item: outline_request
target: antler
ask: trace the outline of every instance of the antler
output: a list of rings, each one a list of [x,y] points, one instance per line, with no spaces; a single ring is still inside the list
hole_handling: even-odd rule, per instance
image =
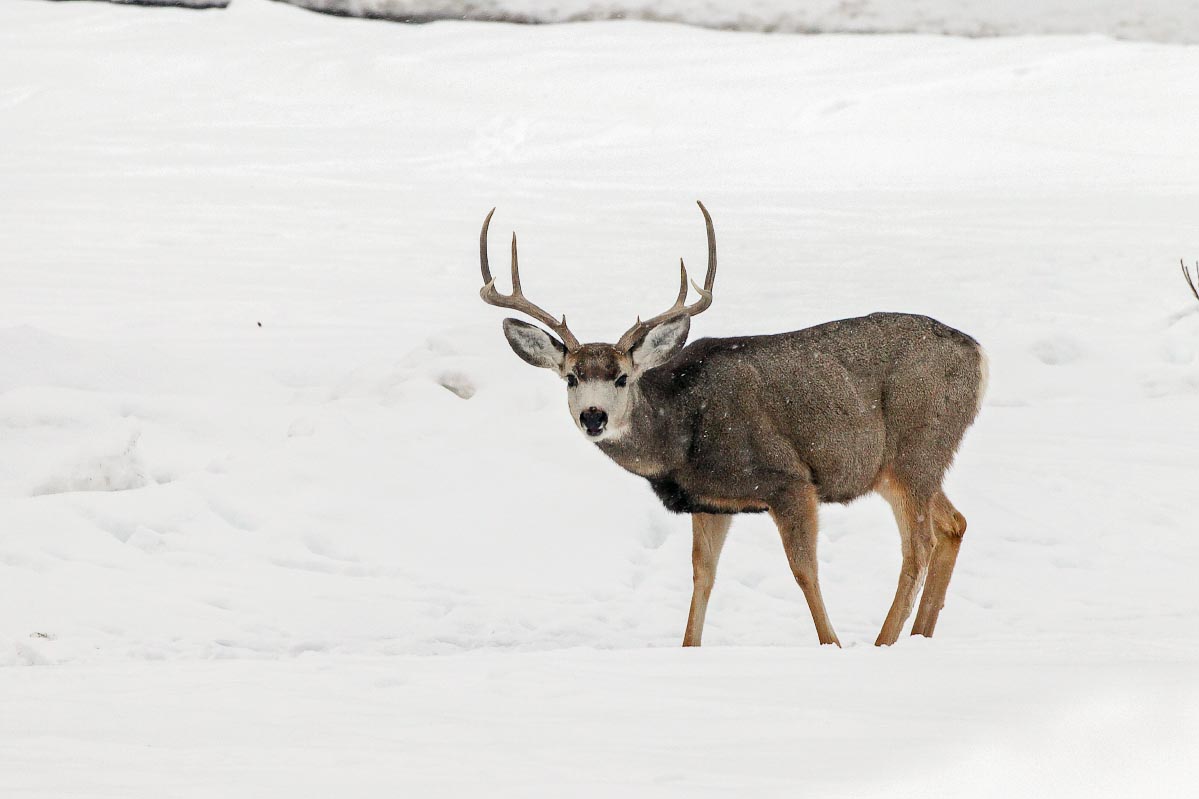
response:
[[[703,289],[692,281],[691,284],[700,295],[700,300],[689,306],[685,304],[688,292],[688,274],[682,259],[680,259],[680,287],[675,303],[666,311],[645,321],[638,318],[634,325],[622,335],[616,345],[617,349],[626,352],[644,336],[650,329],[671,318],[681,315],[695,316],[710,307],[713,297],[712,292],[717,265],[716,243],[712,219],[702,202],[696,201],[705,219],[708,248],[708,265]]]
[[[1184,262],[1180,258],[1180,266],[1191,290],[1198,301],[1199,299],[1199,286],[1196,282],[1192,280],[1190,273]],[[1196,280],[1199,280],[1199,262],[1196,262]]]
[[[485,218],[480,235],[480,251],[481,269],[484,285],[480,291],[481,298],[488,304],[521,312],[544,324],[557,334],[569,351],[575,351],[581,344],[568,328],[564,315],[559,322],[549,313],[527,300],[522,292],[518,267],[517,242],[515,233],[513,233],[511,248],[511,269],[512,293],[507,295],[500,293],[495,286],[495,279],[489,269],[487,240],[489,223],[496,208],[492,208]]]

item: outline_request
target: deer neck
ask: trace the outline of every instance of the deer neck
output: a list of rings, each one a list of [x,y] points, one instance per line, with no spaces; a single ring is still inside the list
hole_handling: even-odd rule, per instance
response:
[[[689,447],[689,433],[679,421],[681,414],[676,413],[668,393],[650,379],[652,372],[631,387],[629,418],[624,430],[618,435],[597,443],[601,450],[623,468],[642,477],[659,477],[670,473],[683,463]]]

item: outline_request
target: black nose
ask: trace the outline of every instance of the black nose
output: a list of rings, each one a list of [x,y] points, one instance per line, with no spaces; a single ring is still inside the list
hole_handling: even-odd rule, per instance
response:
[[[608,413],[593,406],[587,409],[580,414],[580,420],[588,435],[597,436],[602,432],[608,419]]]

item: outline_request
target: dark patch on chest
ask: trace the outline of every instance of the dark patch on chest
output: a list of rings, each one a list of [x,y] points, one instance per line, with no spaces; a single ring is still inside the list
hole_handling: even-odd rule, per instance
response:
[[[764,512],[766,507],[749,506],[738,509],[733,509],[728,506],[722,507],[707,503],[691,495],[673,479],[669,477],[661,478],[647,478],[651,488],[668,511],[675,513],[688,513],[727,514]]]

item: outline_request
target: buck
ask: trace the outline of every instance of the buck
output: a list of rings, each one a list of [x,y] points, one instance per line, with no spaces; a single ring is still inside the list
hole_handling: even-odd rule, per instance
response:
[[[706,226],[709,265],[697,301],[688,305],[688,274],[681,260],[677,301],[664,313],[634,324],[614,343],[580,343],[565,323],[526,299],[521,288],[515,232],[511,244],[511,294],[501,294],[489,267],[487,237],[494,209],[485,217],[479,239],[484,302],[525,314],[549,330],[512,318],[503,320],[504,335],[514,352],[528,364],[551,370],[566,383],[570,414],[579,430],[616,464],[646,480],[668,511],[691,514],[693,589],[683,646],[700,646],[706,611],[722,549],[734,514],[766,512],[777,526],[791,570],[806,599],[820,643],[840,645],[821,596],[817,559],[817,516],[819,503],[847,503],[874,490],[890,504],[901,534],[902,564],[894,599],[875,643],[888,646],[897,640],[924,584],[912,634],[933,635],[967,524],[945,495],[941,482],[980,406],[987,375],[985,355],[976,340],[929,317],[899,313],[876,313],[782,334],[700,339],[685,347],[691,319],[712,305],[717,259],[714,227],[707,209],[699,202]]]

